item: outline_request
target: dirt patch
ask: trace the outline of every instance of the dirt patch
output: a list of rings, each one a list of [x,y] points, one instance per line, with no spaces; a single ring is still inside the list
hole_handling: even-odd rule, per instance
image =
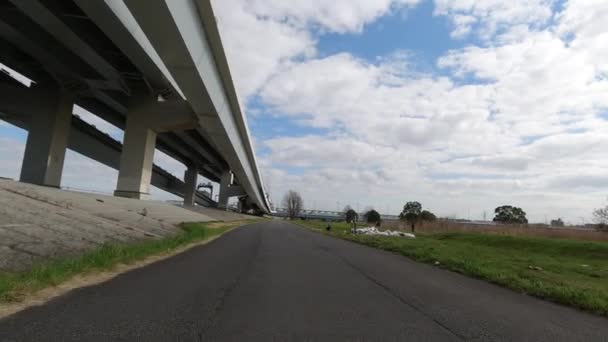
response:
[[[205,223],[208,228],[215,229],[230,227],[236,225],[241,226],[254,223],[250,220],[240,220],[236,221],[224,222],[220,221],[208,223]]]

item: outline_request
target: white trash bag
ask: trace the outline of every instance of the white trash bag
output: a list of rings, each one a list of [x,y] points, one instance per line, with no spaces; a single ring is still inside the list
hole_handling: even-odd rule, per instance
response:
[[[371,235],[392,236],[399,236],[404,237],[413,238],[417,237],[414,234],[396,231],[391,231],[389,230],[385,231],[381,231],[379,230],[375,227],[367,227],[369,228],[364,228],[354,229],[351,231],[355,234]]]

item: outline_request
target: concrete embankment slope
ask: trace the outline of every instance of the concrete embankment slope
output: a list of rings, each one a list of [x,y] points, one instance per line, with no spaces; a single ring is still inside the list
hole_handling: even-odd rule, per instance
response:
[[[0,178],[0,270],[16,271],[26,269],[36,261],[78,254],[99,246],[104,243],[132,242],[148,238],[158,238],[177,233],[179,229],[178,224],[184,222],[201,222],[230,219],[230,213],[223,213],[212,209],[196,211],[182,208],[161,201],[143,201],[96,194],[68,191],[22,183]]]

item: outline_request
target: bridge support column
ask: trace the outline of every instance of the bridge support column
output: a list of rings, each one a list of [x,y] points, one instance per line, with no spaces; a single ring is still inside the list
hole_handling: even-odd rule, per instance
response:
[[[227,209],[229,197],[229,188],[232,183],[232,175],[231,171],[226,171],[222,173],[220,181],[220,186],[218,202],[218,209]]]
[[[47,186],[60,187],[65,156],[70,129],[73,105],[73,99],[70,95],[64,94],[60,94],[56,100],[52,101],[53,105],[49,110],[45,110],[34,116],[30,123],[30,127],[19,181]]]
[[[184,193],[184,206],[195,206],[195,199],[197,188],[197,182],[198,170],[194,167],[190,166],[185,172],[184,179],[185,186]]]
[[[181,101],[158,102],[154,96],[148,93],[146,88],[136,88],[129,107],[126,125],[117,186],[114,196],[142,199],[147,199],[149,195],[154,153],[156,145],[156,138],[158,133],[174,130],[183,130],[197,127],[199,121],[190,108],[187,102]]]
[[[133,115],[128,115],[124,135],[123,150],[121,156],[117,188],[114,193],[115,196],[139,199],[146,199],[149,197],[153,163],[154,152],[155,150],[157,133],[151,129],[147,127],[144,116],[133,113]]]
[[[235,183],[232,172],[228,171],[222,173],[220,183],[220,190],[218,204],[219,209],[226,209],[228,205],[229,198],[232,197],[242,196],[246,195],[241,185]]]

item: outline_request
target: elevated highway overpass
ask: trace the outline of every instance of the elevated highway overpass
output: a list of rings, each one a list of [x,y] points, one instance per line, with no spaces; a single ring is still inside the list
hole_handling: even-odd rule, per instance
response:
[[[133,198],[147,198],[150,184],[183,197],[186,205],[200,204],[225,208],[230,197],[239,197],[242,207],[269,213],[269,205],[261,179],[244,115],[241,111],[211,5],[209,0],[0,0],[0,61],[33,81],[30,86],[24,85],[5,75],[0,75],[0,118],[29,131],[20,180],[41,185],[60,187],[65,149],[69,148],[119,171],[115,195]],[[75,103],[124,131],[124,142],[118,142],[72,114]],[[155,148],[188,166],[183,181],[154,165],[153,156]],[[196,189],[196,174],[221,184],[218,204]]]

